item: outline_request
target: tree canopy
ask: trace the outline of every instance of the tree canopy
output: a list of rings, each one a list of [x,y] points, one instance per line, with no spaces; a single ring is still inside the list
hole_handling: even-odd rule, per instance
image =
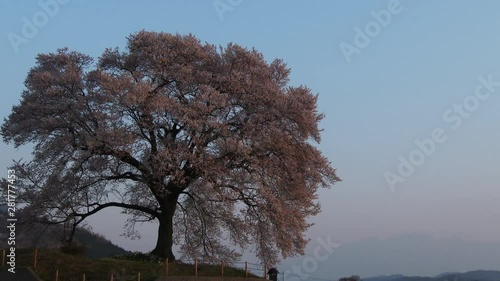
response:
[[[339,180],[329,162],[313,144],[320,141],[319,121],[325,116],[317,111],[317,97],[305,86],[293,87],[288,85],[290,69],[279,58],[268,64],[261,53],[233,44],[222,47],[201,43],[195,36],[141,31],[129,36],[126,50],[108,49],[97,59],[65,48],[53,53],[38,55],[35,66],[28,73],[20,102],[4,121],[1,130],[4,142],[19,145],[34,144],[33,160],[15,162],[21,201],[26,203],[25,211],[48,223],[63,223],[74,228],[89,216],[109,207],[118,207],[131,216],[126,227],[132,235],[135,222],[157,220],[159,224],[157,245],[152,252],[161,257],[175,258],[171,245],[179,245],[182,255],[210,261],[223,259],[230,260],[238,257],[237,249],[253,249],[261,260],[273,264],[280,256],[287,257],[302,253],[307,241],[304,234],[310,225],[306,218],[318,214],[317,190],[321,187],[328,187]]]

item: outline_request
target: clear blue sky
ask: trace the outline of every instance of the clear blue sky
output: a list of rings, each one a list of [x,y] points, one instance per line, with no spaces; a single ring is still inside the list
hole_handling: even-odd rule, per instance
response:
[[[38,53],[51,52],[64,46],[97,57],[108,47],[124,47],[126,35],[142,29],[184,34],[192,33],[203,41],[216,44],[232,42],[261,51],[267,59],[282,58],[292,68],[291,83],[295,85],[304,84],[319,94],[319,108],[327,115],[322,124],[324,132],[320,148],[331,161],[344,181],[331,189],[319,193],[324,212],[314,219],[315,225],[308,234],[313,239],[330,235],[340,244],[369,237],[385,238],[407,233],[417,233],[440,237],[457,237],[473,241],[500,242],[499,208],[500,190],[500,87],[488,97],[481,100],[474,97],[475,90],[481,84],[478,77],[500,82],[500,1],[400,1],[390,19],[374,28],[375,15],[396,3],[387,0],[367,1],[271,1],[231,0],[203,1],[187,0],[165,1],[99,1],[65,0],[44,24],[42,13],[46,13],[37,1],[1,0],[0,5],[0,55],[1,115],[6,116],[19,98],[26,75]],[[429,153],[415,171],[391,189],[384,175],[388,172],[398,176],[399,155],[408,160],[410,154],[419,148],[414,141],[431,138],[434,129],[441,129],[447,139]],[[95,229],[129,249],[149,250],[155,243],[146,239],[130,242],[118,237],[121,222],[111,223],[107,220],[96,218],[91,221]],[[4,170],[12,158],[29,157],[29,148],[17,150],[2,144],[0,166]],[[364,32],[371,27],[370,43],[356,46],[357,27]],[[42,21],[34,34],[23,35],[22,30],[27,21]],[[465,99],[469,102],[468,118],[459,117],[453,106],[462,104]],[[349,63],[340,47],[343,42],[357,48]],[[11,42],[13,33],[26,39],[15,48]],[[214,4],[233,5],[225,12],[217,11]],[[150,238],[156,235],[148,225],[143,237]],[[458,117],[464,121],[454,130]],[[481,93],[489,92],[484,84]]]

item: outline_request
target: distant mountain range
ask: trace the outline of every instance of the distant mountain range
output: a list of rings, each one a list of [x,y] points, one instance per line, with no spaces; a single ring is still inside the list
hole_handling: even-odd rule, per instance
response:
[[[413,277],[401,275],[395,275],[379,276],[366,278],[362,278],[362,281],[500,281],[500,271],[484,270],[479,270],[475,271],[471,271],[463,273],[446,273],[440,274],[435,277]]]
[[[310,262],[315,255],[315,250],[320,249],[319,255],[323,255],[327,253],[320,244],[312,240],[306,249],[305,256],[285,260],[279,267],[279,271],[289,271],[291,279],[295,268],[299,268],[306,273],[309,278],[302,279],[312,281],[319,279],[337,280],[342,277],[357,275],[364,280],[373,281],[442,281],[473,281],[477,280],[500,281],[500,277],[497,271],[476,271],[480,270],[500,270],[500,243],[488,243],[468,241],[455,238],[439,239],[423,235],[405,235],[387,239],[370,238],[356,242],[342,244],[331,252],[327,259],[317,260],[317,265]],[[427,276],[425,277],[407,277],[409,276]],[[314,270],[308,270],[314,265]],[[390,275],[396,273],[402,275]]]
[[[394,281],[400,279],[407,277],[406,276],[399,274],[395,274],[393,275],[386,275],[378,276],[374,277],[362,278],[363,281]]]

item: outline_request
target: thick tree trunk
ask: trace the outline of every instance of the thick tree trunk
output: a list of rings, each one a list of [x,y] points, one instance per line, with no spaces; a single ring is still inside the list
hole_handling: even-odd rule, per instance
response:
[[[165,201],[165,204],[163,204],[160,217],[158,217],[159,224],[158,233],[157,243],[155,247],[151,253],[159,257],[166,258],[170,261],[174,261],[175,257],[172,250],[173,242],[173,218],[176,208],[177,200],[179,195],[169,195]]]

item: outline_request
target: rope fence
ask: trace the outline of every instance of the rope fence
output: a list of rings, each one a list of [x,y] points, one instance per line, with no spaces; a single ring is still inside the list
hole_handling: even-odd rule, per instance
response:
[[[254,278],[267,279],[267,273],[268,267],[264,265],[245,261],[226,262],[222,261],[218,263],[204,263],[197,259],[191,260],[176,260],[173,262],[167,259],[162,262],[132,262],[126,259],[118,259],[108,258],[96,260],[88,259],[83,259],[72,256],[66,256],[62,257],[56,250],[51,250],[37,249],[33,250],[25,249],[16,249],[15,267],[29,267],[44,280],[67,281],[86,281],[103,280],[118,281],[153,280],[157,278],[168,276],[212,276]],[[6,269],[9,265],[9,259],[6,254],[7,251],[4,248],[1,252],[1,266],[2,270]]]

